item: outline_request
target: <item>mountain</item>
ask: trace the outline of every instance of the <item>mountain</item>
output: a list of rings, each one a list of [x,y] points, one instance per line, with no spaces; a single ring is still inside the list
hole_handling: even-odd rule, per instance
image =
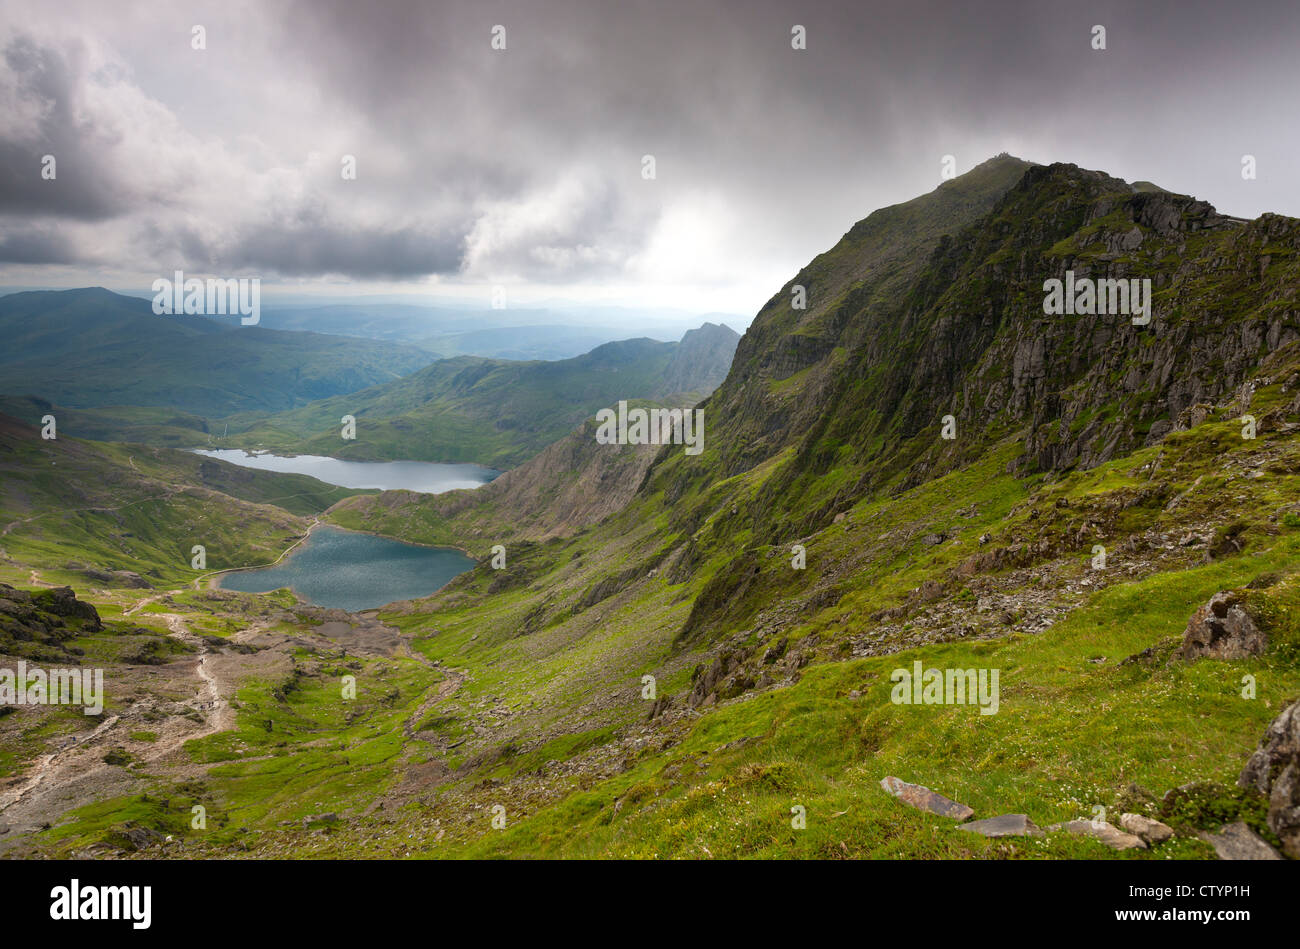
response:
[[[385,431],[390,451],[462,418],[472,431],[536,414],[538,438],[566,395],[592,396],[581,418],[539,453],[482,490],[429,497],[395,491],[338,500],[322,519],[421,543],[458,545],[481,561],[435,594],[358,616],[312,613],[281,592],[264,599],[217,590],[172,595],[173,620],[235,629],[217,666],[237,704],[224,728],[171,715],[189,759],[170,773],[135,733],[155,712],[148,702],[118,700],[115,744],[149,762],[148,783],[118,768],[113,800],[71,810],[53,792],[23,801],[2,846],[51,856],[127,850],[142,835],[155,856],[1025,858],[1213,859],[1219,831],[1240,821],[1262,846],[1300,856],[1283,728],[1300,692],[1300,220],[1273,214],[1242,222],[1190,197],[1064,164],[1038,166],[1003,155],[915,200],[871,214],[774,294],[739,343],[725,379],[704,401],[704,451],[600,444],[588,415],[641,381],[645,397],[702,364],[643,340],[602,348],[566,366],[451,360],[366,393],[357,442]],[[1120,313],[1048,313],[1048,280],[1150,279],[1150,321]],[[986,817],[1027,814],[1044,834],[989,838],[893,796],[900,780],[926,786]],[[0,574],[10,584],[64,556],[65,514],[41,538],[19,523]],[[1094,836],[1098,822],[1134,814],[1170,825],[1169,840],[1115,851]],[[899,687],[923,668],[945,680],[995,682],[992,693],[949,699]],[[0,770],[36,760],[49,744],[0,719]],[[6,609],[54,626],[47,605],[73,610],[66,597],[0,590]],[[108,617],[140,606],[119,583],[86,595]],[[189,804],[201,800],[215,818],[203,833],[186,830]],[[66,642],[123,674],[92,640],[70,629]],[[86,447],[115,457],[101,477],[121,479],[129,446]],[[316,409],[323,432],[348,408],[335,399]],[[356,675],[358,701],[339,701],[344,670]],[[14,477],[10,505],[17,522],[26,490]],[[509,813],[504,829],[488,820],[498,801]],[[51,718],[50,743],[74,728]],[[47,451],[27,433],[27,457]]]
[[[154,407],[213,418],[248,410],[277,411],[395,379],[431,362],[430,354],[400,344],[316,334],[283,332],[256,326],[229,326],[204,318],[154,315],[150,301],[116,294],[98,287],[78,290],[21,292],[0,297],[0,329],[8,343],[0,357],[3,395],[36,397],[69,409],[87,409],[115,406]]]
[[[625,399],[644,399],[689,404],[710,391],[725,377],[739,336],[725,325],[705,324],[672,344],[642,338],[607,343],[579,357],[554,361],[513,362],[470,357],[441,360],[400,380],[264,418],[231,417],[230,443],[240,447],[322,454],[361,460],[400,459],[452,462],[470,461],[497,467],[515,466],[573,430],[599,409]],[[340,418],[349,414],[357,419],[357,438],[351,442],[340,439]]]
[[[548,536],[528,526],[573,517],[572,501],[556,491],[535,491],[537,471],[483,495],[418,499],[385,494],[342,502],[328,516],[419,541],[469,533],[483,564],[428,600],[395,606],[389,615],[423,640],[426,655],[492,682],[481,694],[514,713],[457,751],[531,803],[509,838],[460,834],[457,854],[634,855],[717,855],[968,855],[985,844],[903,807],[878,787],[889,773],[926,784],[989,814],[1024,811],[1040,822],[1081,816],[1054,788],[1090,787],[1084,804],[1138,811],[1181,827],[1175,855],[1210,855],[1194,834],[1239,817],[1274,842],[1266,804],[1234,781],[1270,720],[1300,691],[1300,398],[1300,308],[1296,304],[1300,220],[1270,214],[1245,223],[1194,199],[1066,165],[1033,166],[1002,156],[920,198],[870,215],[772,298],[743,338],[727,379],[703,404],[708,434],[702,456],[662,447],[647,467],[625,464],[593,494],[629,499],[614,512]],[[917,709],[891,701],[891,669],[929,666],[1002,670],[1002,712],[985,717],[959,706]],[[1189,662],[1170,659],[1200,609],[1221,590],[1243,606],[1271,644],[1260,658]],[[1151,279],[1154,307],[1147,326],[1125,315],[1044,315],[1044,282],[1071,270],[1082,276]],[[807,838],[782,832],[793,800],[819,816]],[[582,480],[600,469],[591,443],[564,448]],[[1265,700],[1240,702],[1235,683],[1269,669]],[[1044,845],[1053,855],[1096,856],[1101,848],[1057,836]],[[471,798],[470,779],[441,788],[440,801]],[[808,311],[790,309],[792,285],[808,287]],[[507,547],[507,569],[491,569],[488,545]],[[656,701],[643,698],[644,674],[657,679]],[[942,438],[942,416],[953,416],[957,438]],[[1256,420],[1256,437],[1242,438],[1244,414]],[[461,702],[461,726],[479,719]]]
[[[622,510],[631,500],[659,450],[655,445],[602,445],[595,441],[596,422],[589,420],[530,459],[477,489],[452,491],[432,497],[407,491],[386,491],[376,495],[360,495],[341,501],[329,510],[330,520],[341,525],[393,536],[419,536],[425,540],[466,548],[481,556],[490,553],[487,544],[518,541],[533,542],[569,536]],[[635,399],[634,407],[686,407]]]

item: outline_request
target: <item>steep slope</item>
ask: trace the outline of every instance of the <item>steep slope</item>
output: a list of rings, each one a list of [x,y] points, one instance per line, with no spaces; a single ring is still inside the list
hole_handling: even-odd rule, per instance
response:
[[[713,389],[727,374],[738,335],[726,326],[706,324],[672,344],[642,338],[607,343],[581,356],[553,362],[514,362],[467,357],[443,360],[400,380],[352,394],[328,399],[262,420],[231,419],[230,443],[247,448],[268,448],[357,459],[402,459],[453,462],[471,461],[501,468],[517,465],[577,427],[597,410],[623,399],[669,400],[686,405]],[[345,414],[357,419],[356,440],[341,440],[339,422]]]
[[[1207,204],[1166,192],[1135,191],[1122,181],[1066,164],[1030,169],[986,217],[939,242],[909,288],[885,303],[849,296],[827,317],[860,333],[858,344],[839,347],[839,370],[820,384],[815,417],[806,417],[797,431],[782,427],[780,409],[763,416],[750,407],[727,411],[736,388],[782,390],[772,375],[735,373],[707,403],[714,458],[665,453],[652,475],[671,501],[710,483],[754,440],[787,451],[757,501],[725,528],[773,541],[826,526],[840,509],[859,498],[910,486],[972,461],[1007,433],[1023,433],[1025,452],[1011,462],[1022,473],[1089,466],[1156,440],[1179,425],[1184,412],[1236,390],[1265,356],[1300,335],[1296,294],[1300,279],[1300,228],[1295,219],[1268,214],[1249,224],[1219,215]],[[1079,278],[1149,278],[1155,302],[1149,325],[1136,326],[1128,316],[1045,316],[1043,283],[1070,270]],[[957,438],[942,438],[942,417],[955,416]],[[770,434],[747,442],[756,423]],[[788,404],[806,415],[803,395]]]
[[[777,841],[791,800],[817,799],[819,814],[863,808],[842,832],[859,854],[933,853],[923,818],[900,845],[877,831],[897,824],[897,804],[872,798],[874,782],[890,771],[964,794],[984,812],[1023,810],[1055,819],[1084,816],[1049,791],[1063,779],[1087,786],[1100,806],[1120,806],[1124,785],[1136,779],[1157,793],[1200,778],[1230,784],[1277,705],[1300,688],[1296,662],[1300,504],[1300,369],[1294,260],[1300,221],[1271,215],[1248,223],[1218,216],[1204,203],[1063,165],[1029,169],[974,222],[955,228],[883,296],[847,294],[820,319],[840,328],[829,354],[797,365],[776,355],[802,352],[798,328],[767,346],[743,345],[727,381],[704,405],[711,425],[703,456],[662,448],[628,506],[580,532],[514,548],[504,573],[484,564],[431,599],[390,613],[434,657],[484,679],[459,708],[471,717],[475,697],[518,710],[456,751],[468,783],[490,774],[530,804],[526,825],[507,839],[464,832],[469,853],[699,853],[697,839],[730,853],[806,852],[796,839]],[[1020,711],[972,731],[969,709],[947,709],[921,726],[943,756],[915,748],[916,713],[890,704],[888,671],[920,658],[928,665],[1004,666],[1004,701]],[[1250,585],[1274,647],[1261,660],[1173,669],[1119,661],[1148,649],[1160,658],[1212,592]],[[1068,270],[1151,278],[1156,298],[1151,324],[1135,327],[1127,316],[1044,317],[1042,281]],[[1212,738],[1189,701],[1268,668],[1268,702],[1214,701]],[[383,524],[411,539],[435,539],[440,520],[420,516],[420,504]],[[581,748],[562,767],[574,783],[530,771],[572,744]],[[1253,797],[1219,800],[1265,834]],[[1076,730],[1109,735],[1101,752],[1061,737]],[[1147,754],[1140,745],[1154,727],[1174,750]],[[958,856],[977,846],[964,838],[943,843],[938,852]],[[940,438],[941,415],[956,416],[958,438]],[[659,700],[642,699],[642,675],[656,676]],[[1258,437],[1242,438],[1242,414],[1256,418]],[[1100,545],[1109,555],[1103,570],[1090,567]],[[554,836],[569,821],[583,833]],[[768,317],[752,333],[776,333]],[[970,761],[994,762],[973,776]]]
[[[3,395],[37,397],[72,409],[117,406],[156,406],[213,418],[247,410],[276,411],[395,379],[429,363],[433,357],[415,348],[380,341],[271,330],[258,326],[227,326],[199,317],[154,316],[150,301],[116,294],[99,287],[78,290],[22,292],[0,297],[0,332],[8,342],[0,356]]]
[[[707,403],[719,452],[715,474],[724,477],[746,469],[778,453],[819,416],[826,389],[847,372],[843,357],[874,337],[879,327],[901,316],[902,297],[923,268],[940,239],[983,217],[1022,177],[1031,164],[1009,155],[1000,155],[916,199],[876,211],[850,229],[833,248],[812,260],[764,305],[738,345],[731,373]],[[796,286],[805,288],[805,310],[794,309]]]

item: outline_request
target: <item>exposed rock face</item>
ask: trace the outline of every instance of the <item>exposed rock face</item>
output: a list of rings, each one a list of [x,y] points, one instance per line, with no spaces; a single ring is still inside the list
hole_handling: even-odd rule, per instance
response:
[[[95,607],[88,603],[78,600],[72,588],[67,586],[31,593],[31,600],[40,609],[60,617],[81,619],[88,622],[86,628],[90,631],[98,631],[102,629],[102,623]]]
[[[959,820],[965,820],[975,814],[972,808],[951,800],[923,786],[905,782],[895,776],[887,776],[880,782],[883,789],[889,794],[918,809],[927,811],[934,814]]]
[[[54,659],[67,654],[63,644],[77,635],[78,631],[95,632],[104,628],[94,605],[77,600],[74,591],[69,587],[28,592],[0,583],[0,652]]]
[[[659,389],[649,394],[652,398],[696,391],[706,394],[714,390],[725,378],[730,367],[740,335],[726,325],[705,322],[702,326],[685,333],[665,371]]]
[[[1283,853],[1294,859],[1300,859],[1300,700],[1288,707],[1271,723],[1257,749],[1249,759],[1238,780],[1240,787],[1255,787],[1269,798],[1268,825],[1282,843]]]
[[[1270,214],[1249,223],[1219,214],[1203,201],[1166,192],[1138,192],[1119,179],[1066,164],[1016,169],[1004,161],[949,183],[957,190],[989,187],[960,214],[943,208],[944,228],[930,229],[946,191],[874,214],[809,265],[761,310],[738,347],[731,374],[709,401],[717,459],[658,459],[646,476],[648,485],[662,472],[668,499],[707,479],[733,475],[794,448],[753,512],[740,514],[758,541],[776,544],[823,527],[852,500],[897,477],[899,490],[928,481],[968,462],[982,440],[1009,429],[1024,433],[1024,454],[1011,463],[1017,473],[1092,467],[1162,438],[1177,426],[1207,420],[1203,409],[1239,392],[1265,356],[1300,338],[1300,324],[1293,304],[1300,222]],[[1136,325],[1124,311],[1048,316],[1043,312],[1043,281],[1066,276],[1092,281],[1150,281],[1154,309]],[[783,522],[772,514],[847,457],[855,458],[859,479],[825,500],[824,508]],[[950,441],[937,437],[939,420],[950,413],[961,436]],[[807,289],[808,309],[791,308],[791,287]],[[905,250],[913,259],[899,264],[893,254]]]
[[[1218,834],[1201,833],[1201,838],[1212,845],[1221,860],[1279,860],[1283,858],[1268,843],[1261,838],[1243,822],[1239,821],[1225,826]]]
[[[1262,654],[1267,646],[1267,636],[1258,627],[1246,609],[1242,595],[1237,591],[1228,591],[1215,594],[1206,605],[1198,609],[1189,622],[1185,632],[1182,645],[1172,657],[1189,661],[1202,658],[1235,659]]]
[[[711,697],[716,701],[734,697],[754,687],[755,681],[745,670],[742,664],[745,658],[742,654],[728,650],[717,656],[707,669],[702,670],[695,678],[687,700],[692,707],[703,705]]]
[[[128,822],[116,831],[115,837],[123,850],[143,851],[163,841],[162,835],[150,828],[134,822]]]

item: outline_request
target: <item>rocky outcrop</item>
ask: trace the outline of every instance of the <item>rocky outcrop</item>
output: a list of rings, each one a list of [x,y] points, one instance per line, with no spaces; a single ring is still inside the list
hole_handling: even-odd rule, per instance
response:
[[[1202,833],[1199,836],[1211,845],[1221,860],[1279,860],[1283,858],[1274,849],[1243,822],[1238,821],[1227,825],[1218,834]]]
[[[1048,831],[1062,831],[1078,835],[1093,837],[1114,850],[1147,849],[1147,843],[1136,835],[1124,832],[1105,821],[1079,819],[1048,826]]]
[[[38,658],[61,658],[69,654],[64,644],[83,632],[96,632],[104,628],[95,606],[78,599],[70,586],[29,592],[0,583],[0,653]]]
[[[1262,654],[1268,646],[1267,636],[1258,626],[1248,611],[1244,595],[1239,591],[1217,592],[1208,603],[1198,609],[1187,625],[1182,644],[1170,659],[1189,661],[1203,658],[1222,659],[1238,659]]]
[[[1268,825],[1281,841],[1283,852],[1292,859],[1300,859],[1300,700],[1284,710],[1269,726],[1257,749],[1250,757],[1238,780],[1239,786],[1255,788],[1268,797]]]
[[[737,651],[724,649],[708,667],[696,667],[692,687],[687,699],[688,704],[693,707],[709,705],[741,694],[755,685],[755,680],[744,668],[745,655]]]

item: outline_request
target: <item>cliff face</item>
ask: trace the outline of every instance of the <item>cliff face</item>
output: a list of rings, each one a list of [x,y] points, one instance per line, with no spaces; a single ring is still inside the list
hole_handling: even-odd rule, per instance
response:
[[[707,404],[720,459],[719,475],[728,476],[748,469],[780,452],[820,414],[822,403],[844,369],[846,356],[876,336],[875,322],[898,319],[902,298],[943,236],[983,217],[1031,165],[1003,154],[919,198],[875,212],[849,230],[835,247],[812,260],[767,302],[737,345],[731,371]],[[804,309],[796,308],[795,287],[804,288]]]
[[[656,390],[648,393],[647,397],[661,399],[680,394],[695,392],[707,394],[713,391],[727,376],[740,336],[728,326],[706,322],[701,327],[686,332],[676,347],[663,373],[662,381]]]
[[[1134,193],[1124,182],[1066,165],[1031,170],[986,220],[967,229],[936,251],[904,330],[924,339],[916,349],[914,372],[903,382],[901,435],[916,435],[935,425],[936,407],[953,413],[962,427],[978,432],[999,424],[1025,430],[1025,457],[1017,464],[1022,470],[1090,467],[1169,433],[1191,405],[1216,401],[1239,386],[1269,352],[1300,336],[1299,268],[1300,221],[1269,215],[1250,223],[1218,215],[1209,204],[1169,193]],[[1125,314],[1043,315],[1044,280],[1065,278],[1069,271],[1075,280],[1150,280],[1153,297],[1149,324],[1137,325]],[[864,350],[857,367],[864,371],[886,354]]]
[[[808,286],[809,311],[797,314],[778,293],[739,344],[731,375],[706,404],[714,460],[664,457],[654,473],[670,499],[783,453],[778,474],[767,484],[752,528],[766,538],[820,527],[847,502],[870,493],[901,490],[970,462],[993,441],[1012,433],[1022,437],[1024,454],[1011,463],[1017,473],[1091,467],[1187,425],[1186,413],[1236,390],[1268,354],[1300,336],[1300,221],[1271,214],[1249,222],[1219,214],[1204,201],[1157,190],[1139,190],[1120,180],[1065,164],[1016,169],[1014,159],[996,159],[972,173],[986,179],[973,198],[958,208],[938,208],[939,192],[869,217],[792,281]],[[1151,316],[1143,326],[1124,313],[1044,315],[1045,280],[1068,278],[1150,281]],[[954,416],[956,438],[941,438],[941,419]],[[809,512],[800,499],[820,494],[824,501]],[[996,186],[1014,171],[1019,179],[998,194]],[[943,212],[951,233],[937,234],[942,222],[928,217]]]

